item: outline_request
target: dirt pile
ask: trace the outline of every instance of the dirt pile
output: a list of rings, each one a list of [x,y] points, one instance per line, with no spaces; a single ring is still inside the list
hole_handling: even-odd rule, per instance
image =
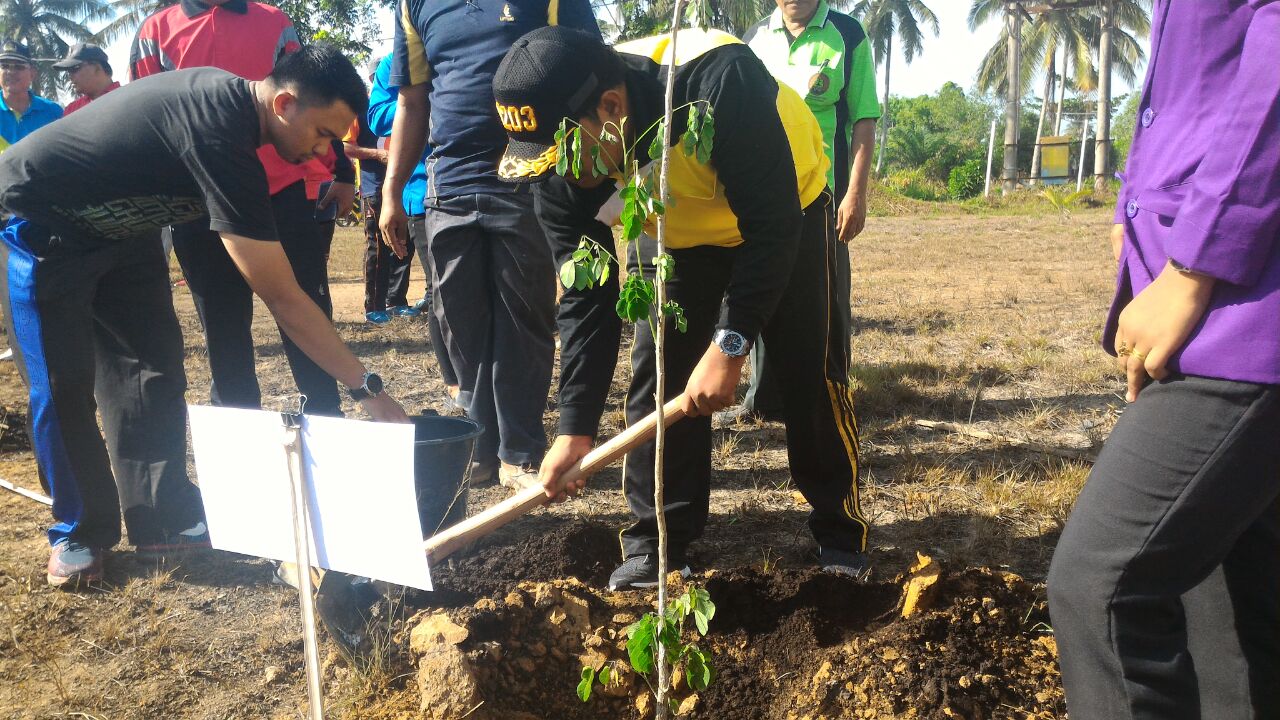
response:
[[[684,717],[744,720],[799,720],[823,718],[1060,718],[1064,710],[1052,638],[1042,633],[1044,607],[1039,588],[1015,576],[982,570],[943,574],[931,604],[906,620],[900,616],[901,582],[865,584],[811,570],[764,572],[743,569],[693,579],[708,589],[718,608],[709,635],[698,643],[712,655],[717,677],[700,695],[676,686]],[[652,714],[646,681],[630,671],[627,662],[625,628],[650,608],[651,595],[639,593],[610,594],[576,579],[521,583],[500,598],[484,597],[467,606],[423,612],[411,625],[410,648],[417,668],[421,695],[420,717],[518,720],[610,718],[641,718]],[[585,705],[574,695],[583,666],[612,668],[616,679],[609,687],[598,687]]]

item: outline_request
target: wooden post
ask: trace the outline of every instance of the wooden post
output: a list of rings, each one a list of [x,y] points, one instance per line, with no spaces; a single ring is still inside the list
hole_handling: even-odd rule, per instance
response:
[[[1003,193],[1007,194],[1013,192],[1017,184],[1017,159],[1019,126],[1020,122],[1021,42],[1022,11],[1017,2],[1006,2],[1006,23],[1008,30],[1006,89],[1006,123],[1004,143]]]
[[[998,120],[992,120],[989,134],[984,187],[983,198],[989,197],[990,192],[994,144]]]
[[[291,489],[295,552],[298,573],[298,590],[303,619],[304,651],[308,684],[309,716],[311,720],[323,720],[324,714],[322,681],[317,639],[316,608],[312,585],[308,511],[309,482],[303,457],[303,445],[299,415],[286,413],[282,415],[285,426],[284,444],[288,457],[291,480]]]
[[[1101,0],[1102,13],[1099,46],[1098,103],[1097,109],[1095,154],[1094,163],[1094,184],[1095,192],[1101,192],[1105,190],[1110,173],[1111,114],[1112,36],[1114,25],[1114,0]]]

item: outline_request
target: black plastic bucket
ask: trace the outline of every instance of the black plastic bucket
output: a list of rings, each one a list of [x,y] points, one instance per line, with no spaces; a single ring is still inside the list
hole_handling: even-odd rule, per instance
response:
[[[432,536],[441,529],[452,525],[466,517],[467,481],[476,438],[484,431],[481,425],[467,418],[425,415],[411,417],[415,430],[414,457],[415,488],[421,525],[424,538]]]

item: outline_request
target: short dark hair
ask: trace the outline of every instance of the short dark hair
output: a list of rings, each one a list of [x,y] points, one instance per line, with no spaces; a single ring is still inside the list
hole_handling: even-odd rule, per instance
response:
[[[281,59],[267,78],[276,87],[288,87],[294,90],[300,102],[307,105],[328,105],[338,100],[344,101],[358,116],[366,113],[368,100],[366,85],[349,59],[332,45],[319,43],[305,46]]]
[[[596,117],[596,112],[604,92],[624,84],[626,75],[626,65],[616,50],[612,47],[603,43],[597,58],[591,58],[594,62],[593,72],[596,82],[594,89],[586,96],[578,108],[570,108],[575,115],[574,120],[583,117]]]
[[[109,63],[97,63],[104,71],[109,77],[113,77],[113,69]]]

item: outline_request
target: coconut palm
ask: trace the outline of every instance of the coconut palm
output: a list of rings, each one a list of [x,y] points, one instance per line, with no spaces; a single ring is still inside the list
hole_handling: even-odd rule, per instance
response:
[[[132,36],[147,17],[164,8],[176,4],[178,0],[106,0],[112,20],[95,34],[95,41],[104,46],[108,45],[122,38]]]
[[[1062,103],[1067,85],[1071,84],[1081,93],[1095,92],[1098,86],[1098,71],[1095,54],[1100,30],[1098,9],[1093,8],[1080,9],[1051,9],[1033,16],[1032,22],[1021,24],[1021,94],[1028,92],[1033,81],[1043,73],[1044,89],[1037,135],[1037,146],[1032,163],[1032,178],[1039,174],[1039,137],[1044,125],[1056,76],[1061,76],[1054,125],[1055,133],[1061,132]],[[1112,34],[1112,71],[1129,84],[1134,83],[1146,56],[1137,40],[1150,32],[1150,0],[1112,0],[1115,14],[1115,29]],[[980,90],[1004,95],[1007,90],[1008,64],[1008,28],[1004,25],[998,39],[988,51],[978,71],[977,85]],[[1005,10],[1004,0],[973,0],[968,16],[970,31],[993,19],[1003,19]]]
[[[891,65],[894,37],[898,37],[905,61],[909,64],[921,52],[924,36],[922,26],[930,28],[935,37],[940,33],[938,17],[920,0],[857,0],[853,7],[853,13],[861,18],[878,62],[884,66],[884,98],[880,123],[880,152],[876,169],[877,175],[881,171],[889,121],[889,102]]]
[[[65,56],[70,44],[90,39],[92,34],[85,25],[89,21],[101,18],[104,6],[101,0],[0,0],[0,37],[16,40],[27,45],[42,71],[38,77],[35,90],[42,95],[56,97],[59,76],[48,67],[49,63]]]

